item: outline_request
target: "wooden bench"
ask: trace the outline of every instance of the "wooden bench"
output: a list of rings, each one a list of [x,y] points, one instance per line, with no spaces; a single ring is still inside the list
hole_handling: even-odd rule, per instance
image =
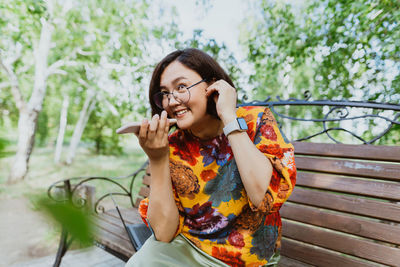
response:
[[[396,146],[351,145],[335,144],[319,144],[295,142],[295,158],[298,171],[296,187],[289,199],[281,209],[281,215],[283,219],[283,228],[282,255],[290,259],[317,266],[376,266],[380,264],[391,266],[400,266],[400,147]]]
[[[375,266],[379,264],[391,266],[400,266],[400,148],[387,146],[323,144],[294,142],[298,173],[296,188],[286,204],[281,209],[283,227],[282,256],[281,266]],[[98,233],[96,237],[96,244],[125,261],[135,252],[115,209],[97,216]],[[142,223],[136,208],[121,210],[128,223]],[[148,196],[150,176],[147,171],[143,178],[143,185],[136,203],[136,207],[141,199]]]
[[[400,146],[352,145],[299,142],[293,142],[295,149],[295,157],[298,174],[295,190],[281,209],[283,233],[280,266],[400,266]],[[95,238],[95,244],[125,261],[135,252],[115,209],[111,209],[95,215],[97,232]],[[150,174],[144,167],[141,176],[143,185],[132,208],[120,210],[127,223],[142,223],[137,210],[140,200],[149,195]],[[58,253],[58,265],[67,247]],[[133,197],[130,191],[129,197]]]

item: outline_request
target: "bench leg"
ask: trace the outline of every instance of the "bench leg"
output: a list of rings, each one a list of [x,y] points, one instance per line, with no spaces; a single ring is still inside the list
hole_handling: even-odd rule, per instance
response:
[[[68,235],[67,231],[63,227],[62,231],[59,245],[58,250],[56,256],[55,263],[54,261],[53,267],[59,267],[61,263],[62,258],[65,254],[68,249],[67,237]]]

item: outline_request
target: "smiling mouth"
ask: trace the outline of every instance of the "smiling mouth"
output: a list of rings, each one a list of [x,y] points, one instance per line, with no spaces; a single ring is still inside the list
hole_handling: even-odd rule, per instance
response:
[[[188,109],[184,109],[186,110],[182,110],[175,112],[174,113],[175,117],[179,118],[184,116],[184,113],[185,115],[188,111]]]

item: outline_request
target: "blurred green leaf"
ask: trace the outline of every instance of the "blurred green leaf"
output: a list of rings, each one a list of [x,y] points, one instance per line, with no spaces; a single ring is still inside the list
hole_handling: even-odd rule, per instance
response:
[[[36,204],[40,211],[42,211],[51,218],[63,226],[72,237],[80,242],[85,245],[89,245],[92,244],[93,238],[93,225],[92,218],[89,212],[83,208],[79,208],[75,206],[70,202],[56,202],[51,200],[46,197],[40,197]]]

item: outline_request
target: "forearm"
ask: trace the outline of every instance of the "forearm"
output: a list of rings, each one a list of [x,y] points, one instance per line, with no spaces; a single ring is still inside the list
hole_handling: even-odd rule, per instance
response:
[[[265,155],[260,152],[249,137],[246,132],[233,132],[228,135],[228,139],[232,149],[245,190],[251,201],[257,207],[263,200],[271,179],[273,169],[272,165]],[[217,93],[214,98],[218,115],[222,122],[224,127],[237,118],[236,109],[236,104],[237,96],[235,88],[223,80],[220,80],[215,82],[206,89],[207,96],[212,96],[216,91]]]
[[[148,210],[147,217],[156,237],[157,240],[165,242],[170,242],[173,238],[176,232],[179,222],[179,213],[173,196],[172,183],[170,178],[169,163],[169,159],[167,158],[160,161],[154,162],[150,162],[151,179]]]
[[[273,168],[271,163],[265,155],[258,150],[249,137],[246,132],[232,132],[228,137],[240,175],[247,194],[253,204],[257,206],[261,203],[264,198],[265,194],[270,183]]]

